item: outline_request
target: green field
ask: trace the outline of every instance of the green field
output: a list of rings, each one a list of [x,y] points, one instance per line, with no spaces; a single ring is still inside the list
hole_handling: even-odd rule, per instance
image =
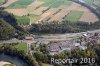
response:
[[[19,0],[15,2],[9,6],[7,7],[10,8],[24,8],[28,6],[30,4],[36,0]]]
[[[27,50],[27,44],[25,43],[19,43],[18,45],[14,45],[13,47],[18,49],[19,50],[23,50],[26,54]]]
[[[39,15],[31,15],[29,16],[15,16],[15,17],[17,21],[18,25],[29,25],[30,23],[30,18],[32,23],[36,23],[40,18]]]
[[[48,6],[52,8],[56,8],[62,5],[69,5],[73,2],[66,0],[51,0],[47,1],[44,1],[44,5],[43,3],[42,6]]]
[[[74,22],[78,22],[83,13],[84,12],[78,11],[72,11],[65,17],[65,21]]]
[[[84,0],[85,2],[91,5],[92,3],[93,5],[94,0]]]
[[[3,3],[3,0],[0,0],[0,5],[4,4]]]
[[[29,25],[30,24],[30,20],[28,16],[24,16],[20,17],[21,16],[16,16],[17,21],[18,25]]]

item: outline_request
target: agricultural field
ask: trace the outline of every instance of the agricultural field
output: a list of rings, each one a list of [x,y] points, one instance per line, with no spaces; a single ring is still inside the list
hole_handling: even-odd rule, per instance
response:
[[[48,7],[41,7],[39,8],[35,10],[34,10],[32,14],[39,15],[41,15],[42,14],[44,10],[48,9]]]
[[[94,4],[99,7],[100,7],[100,0],[94,0],[93,4]]]
[[[48,1],[44,1],[46,2],[41,6],[47,6],[51,8],[56,8],[60,6],[61,5],[69,5],[73,2],[66,0],[52,0]]]
[[[21,17],[20,16],[16,16],[17,21],[18,25],[29,25],[30,21],[29,17],[25,16]]]
[[[7,6],[5,10],[9,12],[10,13],[14,14],[14,15],[18,17],[16,17],[17,19],[17,23],[20,25],[29,25],[33,23],[37,23],[36,24],[43,22],[51,22],[55,21],[57,22],[68,21],[72,22],[72,23],[81,21],[84,22],[94,22],[98,21],[98,19],[94,13],[93,13],[87,8],[77,3],[73,2],[69,0],[13,0],[13,3],[11,3],[8,7]],[[83,0],[89,4],[93,4],[95,2],[96,4],[97,0],[93,1],[95,0]],[[86,17],[90,17],[93,19],[88,18],[84,18]],[[12,1],[12,0],[8,0],[11,1]],[[87,15],[85,14],[88,13]]]
[[[83,13],[84,12],[78,11],[71,11],[64,19],[66,20],[64,21],[74,22],[78,22]]]
[[[85,13],[81,16],[80,21],[85,22],[90,22],[94,23],[95,22],[100,20],[97,18],[98,17],[92,14],[94,13],[84,12]]]
[[[40,16],[38,15],[31,15],[30,18],[31,22],[37,24],[39,19],[40,19]]]
[[[17,1],[8,6],[8,8],[25,8],[26,7],[33,2],[35,1],[33,0],[17,0]]]
[[[17,1],[18,0],[7,0],[8,1],[4,4],[0,6],[4,7],[7,7]]]
[[[18,16],[24,16],[28,15],[28,11],[24,8],[15,9],[11,9],[7,8],[9,9],[5,9],[5,11],[9,11],[8,12]]]
[[[53,15],[52,19],[49,20],[49,22],[54,21],[63,21],[63,17],[69,13],[71,11],[64,9],[62,10],[54,16]]]
[[[28,5],[26,9],[30,12],[33,12],[35,8],[36,9],[39,8],[40,5],[44,3],[45,2],[38,1],[36,1],[34,2],[29,5]]]
[[[95,0],[84,0],[86,3],[92,5]]]
[[[99,7],[100,7],[100,0],[84,0],[87,4],[91,5],[95,5]]]
[[[19,50],[23,50],[26,54],[27,50],[27,44],[25,43],[20,43],[11,47],[15,48]]]
[[[50,9],[40,16],[42,18],[39,20],[40,22],[42,21],[45,22],[43,21],[48,21],[48,19],[54,16],[54,15],[60,10],[56,8],[52,8]]]
[[[2,5],[4,1],[2,0],[0,0],[0,5]]]

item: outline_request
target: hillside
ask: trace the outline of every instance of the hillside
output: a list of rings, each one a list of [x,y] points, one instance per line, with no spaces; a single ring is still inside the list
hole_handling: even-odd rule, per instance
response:
[[[0,18],[4,19],[4,20],[10,24],[15,27],[17,25],[15,17],[11,14],[5,11],[1,10],[0,11]]]
[[[0,40],[7,40],[12,38],[15,34],[15,29],[8,23],[2,19],[0,17]]]

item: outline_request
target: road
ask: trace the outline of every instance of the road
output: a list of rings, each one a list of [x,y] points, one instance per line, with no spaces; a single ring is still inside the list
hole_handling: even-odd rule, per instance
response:
[[[48,36],[47,34],[47,36],[45,35],[37,36],[39,35],[33,35],[33,38],[36,38],[33,40],[21,40],[15,39],[4,41],[0,41],[0,44],[9,43],[24,43],[22,42],[27,43],[34,43],[38,41],[42,41],[40,42],[45,41],[51,41],[60,40],[58,41],[62,40],[61,41],[65,40],[69,40],[74,39],[80,36],[82,36],[83,33],[100,33],[100,29],[96,30],[84,32],[76,33],[69,33],[65,34],[53,35]]]
[[[30,40],[20,40],[13,38],[14,39],[4,41],[0,41],[0,44],[13,43],[34,43],[36,41]]]
[[[32,43],[39,42],[40,43],[40,42],[43,42],[46,41],[49,42],[49,41],[59,40],[60,41],[61,40],[61,41],[64,40],[65,41],[65,40],[71,40],[71,39],[75,39],[76,37],[78,37],[78,36],[82,36],[83,33],[100,33],[100,29],[99,30],[94,30],[94,31],[80,32],[80,33],[67,33],[68,34],[52,35],[52,36],[44,36],[44,35],[38,36],[38,35],[33,35],[38,38],[33,40],[18,40],[18,39],[7,40],[7,41],[0,41],[0,44],[7,44],[7,43],[23,43],[24,42],[24,43],[27,43],[27,53],[30,53],[31,55],[33,55],[33,51],[31,50],[31,45]],[[37,36],[38,36],[38,37]],[[38,44],[37,44],[38,45]]]
[[[57,35],[55,36],[56,35],[46,36],[41,35],[43,36],[37,36],[34,38],[38,37],[38,38],[34,40],[41,41],[48,41],[61,40],[61,41],[64,40],[69,40],[74,39],[80,36],[82,36],[83,33],[96,33],[96,32],[100,33],[100,29],[98,30],[89,31],[85,32],[75,33],[70,33]]]
[[[33,43],[27,43],[27,53],[31,53],[29,54],[33,55],[33,51],[31,49],[31,44]]]

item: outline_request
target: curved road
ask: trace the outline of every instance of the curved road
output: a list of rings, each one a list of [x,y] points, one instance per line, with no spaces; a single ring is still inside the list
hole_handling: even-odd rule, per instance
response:
[[[4,41],[0,41],[0,44],[9,43],[23,43],[21,42],[28,43],[36,43],[38,41],[48,41],[61,40],[61,41],[64,40],[69,40],[74,39],[80,36],[82,36],[83,33],[100,33],[100,29],[96,30],[84,32],[76,33],[70,33],[57,35],[53,35],[49,36],[43,35],[39,36],[37,35],[33,35],[34,40],[21,40],[15,39]]]

